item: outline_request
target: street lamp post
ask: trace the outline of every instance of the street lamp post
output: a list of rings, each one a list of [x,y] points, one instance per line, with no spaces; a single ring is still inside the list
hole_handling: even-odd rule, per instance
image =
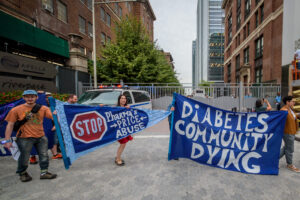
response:
[[[93,20],[92,18],[93,24],[93,63],[94,79],[94,88],[97,88],[97,77],[96,62],[96,41],[95,36],[96,38],[95,33],[95,4],[94,0],[92,0],[92,16]]]
[[[146,0],[127,0],[109,1],[106,0],[101,2],[96,2],[93,0],[92,1],[92,9],[93,33],[93,62],[94,80],[94,88],[97,88],[97,76],[96,59],[96,39],[95,22],[95,4],[104,4],[115,3],[132,2],[136,2],[145,3],[148,1]]]

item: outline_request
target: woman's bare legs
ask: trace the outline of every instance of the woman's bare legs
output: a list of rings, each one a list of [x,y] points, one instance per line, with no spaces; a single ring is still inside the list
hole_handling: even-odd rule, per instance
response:
[[[126,144],[127,143],[123,144],[120,144],[120,145],[117,151],[116,161],[118,164],[122,164],[121,155],[125,148]]]

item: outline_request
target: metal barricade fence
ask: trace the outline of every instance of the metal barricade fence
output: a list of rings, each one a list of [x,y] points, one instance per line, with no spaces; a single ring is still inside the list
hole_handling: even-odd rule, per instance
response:
[[[191,84],[187,85],[154,83],[124,83],[128,88],[138,90],[143,90],[149,92],[152,102],[154,109],[166,109],[172,101],[172,97],[174,92],[183,95],[188,96],[194,99],[199,101],[222,109],[229,110],[234,110],[244,112],[251,111],[255,106],[255,102],[259,97],[259,99],[266,98],[268,99],[273,108],[275,108],[275,97],[278,92],[281,92],[281,84],[266,84],[246,85],[242,83],[236,84],[228,84],[224,83],[220,84],[213,84],[209,86],[200,86],[196,88],[191,86]],[[205,96],[201,97],[195,95],[195,89],[201,89],[205,92]],[[82,93],[93,88],[90,84],[82,84]],[[110,86],[120,84],[118,83],[110,83],[108,84],[99,84],[102,85],[106,85]]]

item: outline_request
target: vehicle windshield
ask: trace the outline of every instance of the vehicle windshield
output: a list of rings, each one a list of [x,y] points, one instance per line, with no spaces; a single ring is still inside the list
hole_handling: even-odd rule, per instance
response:
[[[121,91],[107,90],[109,91],[90,91],[86,92],[79,98],[78,102],[79,104],[92,105],[97,105],[101,104],[108,105],[117,105],[117,101],[119,96],[121,93]]]

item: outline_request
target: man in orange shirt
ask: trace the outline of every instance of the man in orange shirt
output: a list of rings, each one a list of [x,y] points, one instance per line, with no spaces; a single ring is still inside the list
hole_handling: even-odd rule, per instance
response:
[[[295,135],[299,127],[298,124],[297,119],[297,115],[294,113],[293,108],[294,104],[294,100],[292,96],[288,96],[283,98],[283,103],[286,105],[281,108],[281,110],[288,111],[288,115],[286,121],[283,138],[284,142],[284,147],[281,149],[280,154],[280,158],[284,156],[285,154],[287,164],[287,168],[295,172],[300,172],[300,169],[299,169],[293,165],[293,159],[294,145]]]
[[[10,138],[14,127],[14,125],[17,121],[21,121],[25,118],[28,120],[22,125],[17,133],[17,138],[16,142],[20,151],[20,156],[18,160],[18,165],[17,172],[20,176],[20,180],[23,182],[31,181],[33,179],[26,171],[28,167],[28,162],[33,144],[36,148],[39,156],[39,161],[41,172],[40,179],[54,179],[58,175],[48,172],[49,161],[48,154],[48,140],[44,133],[43,126],[43,121],[44,117],[52,119],[52,114],[49,108],[45,106],[41,106],[37,113],[31,112],[35,105],[37,100],[38,96],[37,92],[33,90],[27,90],[23,92],[23,97],[26,103],[18,106],[12,109],[8,114],[5,120],[8,122],[5,133],[6,142],[3,146],[9,149],[12,145]]]

